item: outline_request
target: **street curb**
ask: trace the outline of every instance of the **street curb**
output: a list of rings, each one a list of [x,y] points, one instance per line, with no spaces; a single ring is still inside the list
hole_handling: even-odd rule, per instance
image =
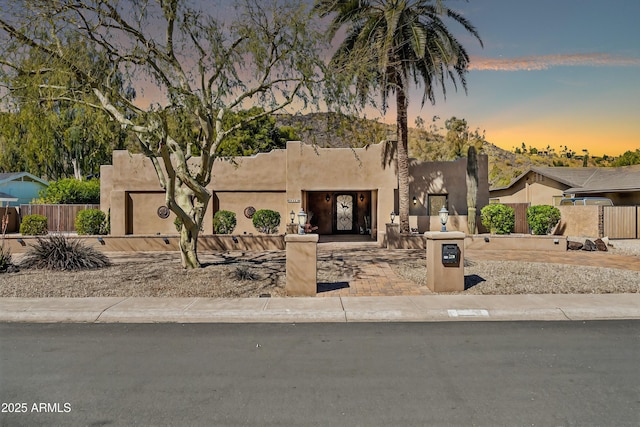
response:
[[[568,295],[441,295],[373,297],[291,298],[247,298],[235,299],[211,298],[0,298],[0,322],[43,323],[259,323],[390,322],[502,321],[540,320],[545,321],[568,321],[623,319],[640,319],[640,294]]]

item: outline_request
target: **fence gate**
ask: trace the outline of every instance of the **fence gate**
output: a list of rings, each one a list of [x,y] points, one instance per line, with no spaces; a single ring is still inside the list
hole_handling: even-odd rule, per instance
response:
[[[505,203],[505,205],[510,207],[514,209],[515,213],[515,222],[514,233],[529,234],[530,232],[529,226],[526,217],[526,212],[531,203]]]
[[[603,235],[613,239],[635,239],[639,238],[638,232],[640,227],[639,220],[640,206],[604,206],[602,219]]]

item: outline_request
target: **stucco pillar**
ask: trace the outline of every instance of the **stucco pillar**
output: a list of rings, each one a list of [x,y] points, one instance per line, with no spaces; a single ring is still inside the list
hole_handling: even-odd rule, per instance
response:
[[[125,191],[112,191],[110,195],[110,205],[111,209],[110,214],[110,234],[114,236],[125,236],[127,231],[126,227],[128,219],[127,216],[127,195]]]
[[[435,292],[447,292],[464,291],[464,245],[465,233],[461,232],[452,231],[450,232],[425,232],[426,244],[427,272],[427,284],[428,288]]]
[[[386,233],[387,249],[398,249],[400,246],[399,235],[400,237],[400,227],[399,223],[386,223]]]
[[[285,235],[286,253],[286,279],[285,290],[287,295],[292,296],[315,296],[317,291],[317,243],[320,235],[315,234],[288,234]]]

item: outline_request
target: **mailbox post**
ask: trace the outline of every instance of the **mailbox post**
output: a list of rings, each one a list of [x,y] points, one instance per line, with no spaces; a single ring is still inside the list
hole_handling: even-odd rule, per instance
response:
[[[464,291],[464,245],[465,233],[452,231],[450,232],[428,232],[424,233],[426,240],[427,276],[427,285],[433,292],[449,292]]]

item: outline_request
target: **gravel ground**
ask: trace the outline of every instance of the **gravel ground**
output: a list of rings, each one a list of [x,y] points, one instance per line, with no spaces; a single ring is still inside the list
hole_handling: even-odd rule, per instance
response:
[[[475,261],[471,255],[465,259],[465,294],[503,295],[510,294],[533,294],[636,293],[640,292],[640,272],[594,266],[580,266],[549,263],[505,261]],[[397,275],[422,286],[426,284],[426,268],[421,260],[412,259],[391,265]],[[640,256],[640,240],[617,240],[607,243],[611,254],[637,257]],[[572,237],[570,241],[585,242],[585,237]]]
[[[261,295],[284,296],[285,270],[284,250],[260,252],[230,252],[200,255],[203,269],[185,271],[180,266],[179,255],[175,253],[128,253],[108,254],[114,265],[103,269],[75,272],[57,272],[37,270],[22,270],[18,272],[0,274],[0,297],[104,297],[108,296],[169,297],[256,297]],[[472,294],[597,293],[640,293],[640,272],[602,267],[508,261],[479,261],[468,255],[465,261],[465,293]],[[347,281],[364,271],[367,263],[388,262],[398,276],[414,282],[419,286],[425,286],[426,269],[423,250],[395,251],[364,249],[347,249],[318,253],[318,282],[330,283]],[[619,255],[640,256],[640,240],[627,241],[614,241],[609,252]],[[15,256],[14,261],[19,262],[20,256]]]

